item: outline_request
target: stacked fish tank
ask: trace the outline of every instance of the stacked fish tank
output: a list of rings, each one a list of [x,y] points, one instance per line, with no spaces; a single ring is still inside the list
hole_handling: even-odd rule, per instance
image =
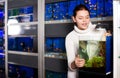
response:
[[[4,2],[1,2],[0,5],[0,78],[4,78],[5,76],[5,55],[4,48],[5,50],[4,41]]]
[[[37,31],[37,26],[35,25],[23,25],[25,26],[20,25],[16,25],[14,26],[10,25],[9,27],[8,25],[8,36],[9,34],[8,43],[8,49],[14,51],[29,52],[38,52],[35,50],[37,50],[36,46],[37,47],[36,41],[37,39],[36,37],[37,33],[36,35]],[[26,6],[28,7],[17,8],[8,10],[9,19],[8,20],[8,24],[15,23],[21,23],[32,22],[33,20],[33,6]],[[13,31],[16,30],[16,32]]]
[[[112,17],[113,15],[113,0],[64,0],[66,1],[62,1],[47,3],[45,5],[45,21],[47,22],[46,27],[47,25],[52,27],[51,25],[60,26],[59,24],[63,25],[63,27],[65,24],[67,25],[69,25],[70,24],[66,24],[69,23],[72,24],[69,22],[69,19],[70,21],[73,14],[73,9],[74,9],[76,5],[83,4],[87,6],[89,8],[90,12],[90,17],[94,19],[95,17],[96,19],[97,20],[102,19],[104,17]],[[66,59],[65,41],[66,34],[63,34],[65,35],[61,37],[61,34],[60,37],[56,36],[58,37],[54,36],[57,34],[53,34],[53,35],[49,37],[50,36],[46,36],[45,41],[45,57],[55,58],[59,58]],[[92,71],[95,72],[99,72],[100,74],[102,73],[107,74],[111,73],[112,69],[112,61],[111,63],[112,57],[112,47],[113,49],[112,42],[112,36],[105,38],[107,39],[105,43],[105,54],[104,65],[101,65],[103,69],[99,68],[97,70],[99,71]],[[102,28],[106,28],[108,31],[110,28],[112,32],[112,27],[108,26],[109,22],[105,22],[104,21],[100,22],[100,29],[102,25]],[[54,71],[46,70],[46,78],[54,78]],[[88,61],[89,64],[86,64],[86,68],[84,68],[83,71],[87,71],[90,72],[87,68],[92,68],[92,64],[91,61]],[[60,23],[57,22],[57,25],[55,22],[51,23],[53,21],[60,21]],[[104,27],[103,23],[107,23],[107,27],[106,24]],[[48,31],[51,31],[52,34],[53,32],[53,30],[52,29]],[[63,78],[67,78],[65,75]],[[97,25],[99,22],[100,21],[97,21]],[[64,23],[66,23],[64,24],[61,23],[63,22]],[[65,21],[68,21],[68,22],[67,23]],[[54,33],[58,33],[56,32],[54,32]],[[96,60],[99,61],[99,60],[100,59]],[[110,22],[111,24],[111,19]],[[48,25],[49,23],[50,25]],[[56,26],[55,28],[57,28]],[[94,61],[96,61],[95,59]],[[95,23],[96,25],[96,22]],[[63,31],[64,33],[64,30]],[[61,32],[62,34],[62,31]]]
[[[35,50],[33,48],[33,43],[34,45],[33,40],[34,40],[33,37],[14,37],[16,38],[12,37],[9,37],[8,41],[9,41],[8,45],[8,49],[11,50],[18,51],[31,52],[35,52]]]
[[[46,49],[45,47],[46,52],[45,56],[47,57],[51,57],[55,58],[53,57],[60,58],[64,58],[65,59],[66,58],[65,53],[65,38],[59,37],[61,38],[46,38],[46,42],[45,45]]]
[[[9,19],[17,19],[18,22],[28,22],[33,21],[33,6],[28,6],[19,8],[9,9],[8,11]]]
[[[37,45],[37,26],[39,26],[35,23],[31,24],[28,24],[37,20],[35,20],[36,18],[34,14],[32,14],[36,11],[34,11],[34,7],[32,6],[22,6],[24,7],[10,8],[8,11],[8,74],[9,78],[38,78],[38,70],[37,66],[39,65],[36,65],[38,61],[37,60],[39,59],[37,59],[38,57],[36,56],[38,52]],[[31,61],[34,60],[35,57],[36,60],[35,61]],[[35,64],[32,62],[36,62]],[[10,53],[12,52],[13,54]],[[30,60],[31,58],[32,60]]]
[[[45,78],[67,78],[67,77],[66,73],[61,73],[52,71],[46,70],[46,74]]]
[[[38,78],[38,74],[37,69],[24,66],[17,65],[9,64],[8,69],[9,78]]]
[[[46,21],[57,20],[71,19],[71,17],[73,13],[73,9],[74,9],[76,5],[83,4],[87,6],[89,8],[90,12],[90,17],[93,18],[98,17],[102,17],[113,16],[113,0],[71,0],[67,1],[59,2],[50,3],[46,4],[45,7],[45,19]]]
[[[65,38],[61,37],[54,37],[56,38],[52,37],[47,37],[45,40],[45,52],[46,50],[45,56],[46,58],[61,59],[66,59],[65,48]],[[49,68],[48,67],[44,67],[47,68],[48,68],[48,69],[45,70],[46,74],[45,72],[45,77],[48,78],[66,78],[67,77],[67,73],[65,72],[59,72],[49,70]],[[55,69],[53,69],[51,68],[53,70]],[[57,63],[57,60],[56,61]]]
[[[4,31],[2,30],[0,30],[0,68],[4,69],[5,67],[5,59],[4,46]]]

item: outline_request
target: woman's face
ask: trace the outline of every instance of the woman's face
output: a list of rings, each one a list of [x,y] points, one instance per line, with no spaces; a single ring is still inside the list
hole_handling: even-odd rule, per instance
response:
[[[77,25],[77,27],[81,30],[86,30],[87,29],[90,22],[90,18],[89,13],[87,10],[80,10],[76,12],[76,16],[71,18],[73,19],[73,20]]]

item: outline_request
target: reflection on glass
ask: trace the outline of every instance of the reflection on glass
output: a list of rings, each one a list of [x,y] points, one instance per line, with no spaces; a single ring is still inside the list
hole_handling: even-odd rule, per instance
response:
[[[9,19],[8,22],[8,34],[11,35],[18,35],[20,33],[21,29],[19,25],[10,26],[10,24],[18,23],[17,19]]]
[[[11,19],[17,19],[18,22],[29,22],[33,21],[33,6],[25,6],[27,7],[17,8],[8,10],[9,19],[13,18]]]

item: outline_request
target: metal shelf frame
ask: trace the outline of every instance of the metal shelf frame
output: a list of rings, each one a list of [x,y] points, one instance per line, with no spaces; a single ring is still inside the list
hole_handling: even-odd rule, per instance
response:
[[[39,69],[38,70],[38,78],[45,78],[44,73],[45,69],[44,71],[44,9],[45,1],[43,0],[14,0],[16,1],[12,0],[4,0],[5,2],[5,47],[6,45],[5,50],[5,69],[6,73],[5,71],[6,78],[10,78],[8,76],[8,64],[23,65],[24,65],[31,67]],[[37,10],[37,21],[35,20],[32,22],[25,22],[21,23],[9,24],[13,26],[16,25],[24,26],[29,25],[37,25],[37,35],[36,35],[38,42],[38,45],[36,46],[39,46],[38,51],[38,53],[30,53],[26,52],[10,51],[8,49],[8,38],[9,36],[12,37],[24,37],[28,35],[9,35],[8,34],[8,9],[20,8],[21,7],[30,6],[33,5],[38,5],[36,6]],[[15,18],[20,16],[22,15],[17,15],[19,16],[12,16],[9,18]],[[35,35],[29,35],[31,36],[35,36]],[[24,59],[24,61],[28,61],[27,62],[23,62]],[[29,63],[33,62],[32,63],[32,64]],[[23,59],[21,60],[19,59]],[[29,62],[30,61],[32,62]]]
[[[8,33],[7,29],[8,31],[7,24],[8,19],[6,18],[8,18],[7,13],[8,13],[7,6],[8,8],[8,3],[7,2],[9,1],[5,0],[4,4],[5,6],[5,22],[4,20],[5,24],[5,28],[4,26],[5,34],[5,78],[8,78],[8,48],[7,44],[8,40],[7,40],[8,38],[7,33]]]

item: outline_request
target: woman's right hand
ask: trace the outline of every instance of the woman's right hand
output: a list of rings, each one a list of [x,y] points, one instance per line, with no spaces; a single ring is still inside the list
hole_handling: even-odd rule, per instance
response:
[[[75,63],[76,67],[84,67],[85,63],[85,59],[81,59],[79,55],[77,55],[75,59]]]

